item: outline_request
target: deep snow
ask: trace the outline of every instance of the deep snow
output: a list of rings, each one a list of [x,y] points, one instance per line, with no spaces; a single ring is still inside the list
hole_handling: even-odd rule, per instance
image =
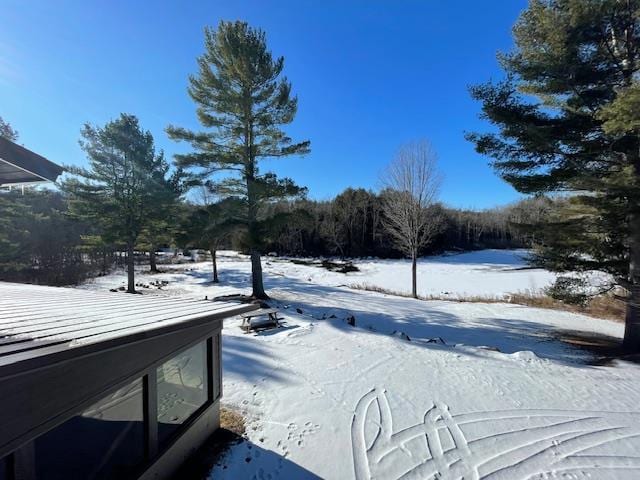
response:
[[[239,330],[240,319],[227,320],[223,333],[224,403],[241,410],[248,418],[248,440],[234,447],[210,474],[217,479],[373,478],[506,479],[640,479],[640,367],[622,361],[603,368],[584,363],[588,354],[557,341],[552,334],[559,330],[576,330],[621,337],[623,325],[575,314],[496,303],[462,303],[443,301],[422,301],[341,287],[361,282],[401,291],[410,283],[408,262],[372,260],[357,262],[362,271],[347,275],[276,259],[264,259],[265,283],[286,321],[286,328],[248,335]],[[496,296],[520,290],[541,288],[554,278],[548,271],[522,269],[521,252],[483,252],[426,259],[419,265],[421,292]],[[221,285],[211,285],[209,263],[173,267],[159,275],[140,275],[137,281],[166,280],[170,283],[161,290],[145,289],[144,293],[198,297],[248,292],[250,264],[246,258],[227,251],[220,260]],[[112,288],[124,282],[123,274],[112,274],[82,287],[96,289]],[[356,328],[345,323],[347,316],[355,316]]]

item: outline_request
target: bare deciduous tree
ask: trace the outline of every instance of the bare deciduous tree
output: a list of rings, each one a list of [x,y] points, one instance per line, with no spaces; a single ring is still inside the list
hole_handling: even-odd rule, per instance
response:
[[[437,165],[437,155],[430,144],[425,140],[403,145],[384,173],[382,181],[385,188],[383,206],[384,217],[383,224],[398,248],[412,260],[412,296],[417,299],[417,258],[421,249],[427,246],[441,227],[440,215],[434,207],[439,191],[442,178]]]

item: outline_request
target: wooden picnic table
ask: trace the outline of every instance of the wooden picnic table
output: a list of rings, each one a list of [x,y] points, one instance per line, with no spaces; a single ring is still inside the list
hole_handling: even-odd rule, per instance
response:
[[[268,308],[266,309],[261,309],[252,311],[241,315],[242,321],[241,328],[247,332],[251,330],[253,326],[251,322],[252,318],[263,317],[267,318],[263,321],[254,326],[257,328],[273,325],[277,327],[281,326],[279,322],[284,319],[278,317],[279,310],[275,308]]]

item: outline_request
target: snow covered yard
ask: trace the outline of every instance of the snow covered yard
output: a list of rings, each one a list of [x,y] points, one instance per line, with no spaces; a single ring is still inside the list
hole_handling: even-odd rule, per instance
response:
[[[357,262],[360,271],[346,275],[275,259],[264,259],[265,283],[286,321],[286,328],[246,335],[239,329],[240,319],[229,320],[224,329],[224,402],[245,412],[248,418],[248,440],[232,448],[213,470],[212,478],[243,479],[349,478],[532,479],[640,479],[640,367],[623,361],[601,368],[587,364],[589,354],[555,340],[554,332],[568,330],[592,332],[619,339],[624,328],[621,324],[568,313],[512,305],[423,301],[352,289],[345,286],[365,282],[399,290],[409,287],[408,263],[376,260]],[[541,287],[554,278],[549,272],[521,269],[520,253],[487,251],[423,260],[418,277],[424,293],[460,295],[495,295]],[[148,289],[144,293],[200,297],[249,292],[250,265],[247,259],[227,251],[220,260],[221,285],[211,285],[209,263],[168,267],[165,274],[138,276],[140,284],[162,279],[170,282],[160,290]],[[123,275],[111,274],[81,288],[111,289],[125,280]],[[344,320],[355,316],[355,328]]]

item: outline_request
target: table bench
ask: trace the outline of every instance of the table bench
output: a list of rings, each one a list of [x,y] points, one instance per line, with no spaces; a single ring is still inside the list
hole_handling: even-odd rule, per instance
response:
[[[247,333],[252,330],[265,329],[270,326],[274,326],[277,328],[281,326],[280,321],[284,319],[278,317],[279,310],[275,308],[270,308],[266,309],[262,309],[249,312],[241,315],[242,321],[241,328]],[[252,324],[251,319],[265,317],[262,321]]]

